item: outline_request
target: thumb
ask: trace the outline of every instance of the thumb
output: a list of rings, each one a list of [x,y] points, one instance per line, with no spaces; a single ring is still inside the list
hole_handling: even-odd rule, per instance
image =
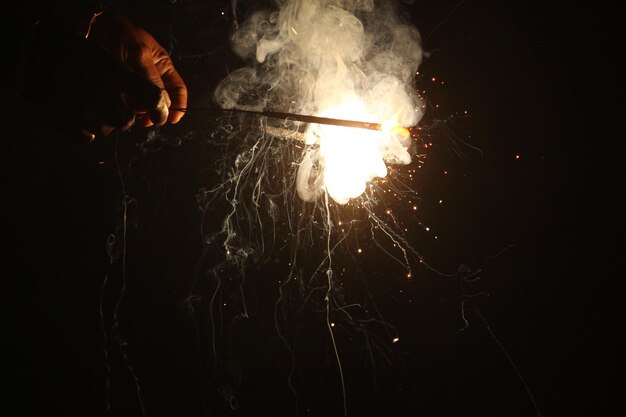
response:
[[[136,110],[147,111],[152,122],[157,125],[162,125],[167,121],[171,102],[167,93],[160,75],[150,55],[148,54],[143,54],[139,57],[131,65],[132,72],[129,72],[127,80],[127,92],[129,96],[130,103]]]

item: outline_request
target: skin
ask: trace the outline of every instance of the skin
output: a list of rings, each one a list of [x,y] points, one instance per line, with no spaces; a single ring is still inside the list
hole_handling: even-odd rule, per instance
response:
[[[187,104],[187,89],[184,82],[166,51],[149,32],[135,26],[124,17],[105,13],[92,20],[90,15],[79,24],[58,24],[59,20],[51,19],[36,26],[27,36],[17,71],[18,95],[22,96],[51,125],[82,142],[93,141],[97,135],[107,135],[115,130],[125,131],[136,125],[149,126],[180,122]]]
[[[104,15],[96,18],[91,28],[90,38],[94,39],[106,49],[117,59],[135,73],[159,88],[161,95],[156,102],[150,102],[144,98],[128,94],[124,94],[124,100],[135,113],[141,114],[140,121],[145,126],[157,125],[161,126],[167,122],[175,124],[183,117],[184,112],[178,109],[185,109],[187,104],[187,89],[182,78],[174,66],[170,57],[165,50],[154,38],[150,33],[133,25],[124,17],[119,16],[111,17]]]

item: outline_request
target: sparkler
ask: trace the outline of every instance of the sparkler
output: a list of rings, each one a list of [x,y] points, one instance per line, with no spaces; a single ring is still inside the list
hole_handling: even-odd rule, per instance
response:
[[[180,111],[200,111],[216,113],[237,113],[310,124],[305,132],[270,126],[261,126],[262,130],[271,136],[303,142],[309,145],[320,145],[320,152],[308,153],[300,167],[298,175],[298,194],[305,201],[312,201],[318,198],[322,187],[329,193],[333,200],[340,204],[344,204],[363,193],[367,182],[374,177],[384,177],[388,174],[382,149],[396,147],[399,138],[402,143],[411,136],[411,130],[417,126],[406,128],[393,121],[381,123],[347,119],[351,117],[367,119],[376,117],[367,112],[360,101],[348,101],[341,107],[327,110],[327,114],[340,116],[340,118],[271,111],[259,111],[205,107],[193,107],[174,109]],[[323,171],[322,177],[317,169],[311,169],[322,161]],[[361,133],[351,129],[362,129]]]
[[[370,122],[353,120],[349,120],[326,117],[285,112],[265,111],[257,111],[237,109],[228,109],[205,107],[189,107],[183,108],[170,109],[184,112],[191,111],[202,111],[216,113],[234,113],[256,115],[270,118],[295,121],[299,122],[319,124],[340,127],[364,129],[378,131],[391,131],[402,134],[404,136],[408,136],[413,128],[417,126],[404,127],[387,123]]]
[[[399,270],[411,278],[411,269],[421,257],[404,236],[407,230],[397,221],[387,224],[380,209],[394,180],[373,181],[388,176],[388,164],[407,165],[412,162],[412,139],[416,138],[425,106],[414,85],[414,77],[422,58],[419,33],[416,28],[398,18],[387,2],[340,0],[280,0],[278,12],[260,11],[254,13],[231,35],[232,51],[250,65],[231,71],[218,85],[213,96],[216,107],[189,107],[178,111],[223,115],[247,115],[260,117],[258,130],[245,129],[235,123],[224,123],[209,138],[224,151],[218,167],[221,183],[202,190],[199,200],[208,220],[223,206],[227,209],[219,230],[205,234],[207,245],[217,244],[224,255],[223,261],[211,268],[215,281],[210,300],[222,299],[226,282],[242,282],[238,297],[242,305],[232,320],[247,316],[243,285],[247,265],[251,260],[264,261],[274,248],[290,249],[289,270],[277,282],[279,297],[275,304],[274,325],[279,337],[292,353],[289,330],[303,312],[325,312],[325,322],[336,359],[344,417],[348,416],[347,392],[335,329],[350,325],[356,316],[350,308],[362,308],[362,301],[346,302],[339,283],[341,277],[350,274],[350,241],[372,241],[399,264]],[[216,333],[220,328],[211,316],[214,354]],[[390,344],[400,339],[386,328],[381,340],[391,335]],[[241,109],[290,109],[295,113]],[[386,323],[381,315],[375,311],[373,322]],[[299,392],[289,377],[289,384],[296,397]],[[291,146],[291,140],[303,142],[305,146]],[[343,223],[342,216],[351,216],[350,221]],[[220,311],[220,320],[225,320],[224,312]],[[291,373],[295,375],[295,356]]]

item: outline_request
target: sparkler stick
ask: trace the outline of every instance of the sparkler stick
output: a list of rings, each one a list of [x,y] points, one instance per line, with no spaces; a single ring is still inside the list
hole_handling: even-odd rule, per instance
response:
[[[189,107],[182,109],[170,109],[184,112],[191,111],[203,111],[221,113],[226,113],[231,112],[236,113],[257,115],[271,118],[303,122],[337,126],[382,131],[385,127],[379,123],[368,122],[338,119],[325,117],[282,112],[264,111],[256,111],[236,109],[228,109],[205,107]]]

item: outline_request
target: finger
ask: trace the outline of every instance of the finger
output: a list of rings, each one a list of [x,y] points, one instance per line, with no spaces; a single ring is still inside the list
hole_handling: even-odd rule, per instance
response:
[[[119,127],[120,131],[126,132],[127,131],[135,124],[136,118],[134,114],[131,110],[132,115],[131,116],[127,121],[126,123],[120,126]]]
[[[145,113],[140,116],[140,120],[141,124],[145,127],[149,127],[154,125],[154,124],[151,120],[149,114]]]
[[[76,123],[76,120],[68,121],[64,124],[61,120],[63,119],[58,119],[55,124],[59,127],[64,131],[68,133],[71,138],[75,141],[81,144],[85,144],[94,141],[96,136],[93,132],[97,131]]]
[[[149,115],[146,111],[142,112],[135,113],[136,121],[136,123],[142,126],[146,127],[153,126],[154,124],[151,120]]]
[[[62,132],[75,142],[81,144],[86,144],[91,142],[95,140],[96,136],[91,129],[79,125],[73,122],[63,122],[62,119],[56,119],[50,124]]]
[[[174,67],[170,58],[168,56],[164,70],[161,75],[162,80],[171,100],[170,111],[168,118],[168,122],[173,123],[177,123],[184,115],[184,108],[186,110],[188,93],[186,86],[182,78],[178,72]]]
[[[160,74],[156,67],[152,53],[149,50],[143,49],[137,54],[131,58],[129,64],[132,70],[140,77],[152,84],[152,88],[137,85],[136,91],[131,93],[134,99],[139,106],[143,106],[150,115],[152,122],[157,125],[162,125],[167,121],[168,115],[169,100]]]
[[[124,99],[136,114],[143,116],[140,118],[157,121],[163,121],[163,124],[167,119],[167,104],[169,100],[164,91],[161,90],[155,85],[136,74],[130,73],[126,80]],[[154,124],[151,121],[150,125]]]
[[[76,131],[76,135],[80,143],[87,143],[91,142],[95,140],[95,134],[92,133],[85,129],[79,129]]]

